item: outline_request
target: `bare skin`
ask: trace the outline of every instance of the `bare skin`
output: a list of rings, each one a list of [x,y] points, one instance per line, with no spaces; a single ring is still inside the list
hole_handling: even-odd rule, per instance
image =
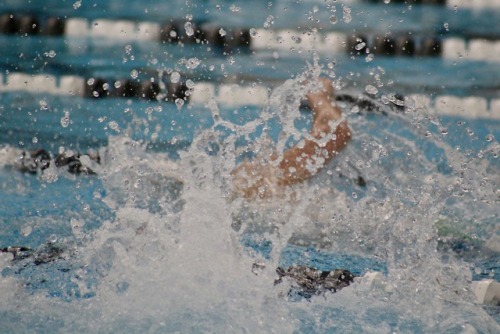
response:
[[[309,179],[315,175],[331,161],[340,151],[344,149],[351,137],[351,132],[345,120],[337,124],[342,114],[341,110],[333,102],[334,92],[331,81],[325,78],[319,78],[320,90],[307,93],[307,100],[313,116],[313,121],[310,132],[310,138],[305,138],[294,146],[284,152],[279,162],[278,157],[275,153],[268,159],[269,163],[253,160],[244,162],[234,169],[232,173],[234,187],[235,192],[246,198],[267,198],[279,193],[286,187],[301,183]]]

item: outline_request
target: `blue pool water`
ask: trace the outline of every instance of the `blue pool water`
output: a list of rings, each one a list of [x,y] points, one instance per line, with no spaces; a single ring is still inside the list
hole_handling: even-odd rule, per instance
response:
[[[0,35],[0,65],[5,83],[12,72],[127,79],[135,69],[144,80],[154,77],[167,81],[172,70],[181,72],[181,78],[200,82],[268,85],[273,92],[286,80],[300,76],[330,76],[341,86],[339,92],[359,93],[378,82],[379,94],[369,98],[383,109],[377,110],[350,102],[340,102],[354,135],[348,147],[315,179],[299,188],[295,202],[253,203],[230,201],[227,186],[231,169],[243,158],[268,149],[267,134],[274,148],[293,144],[310,126],[310,113],[291,103],[299,98],[293,90],[281,92],[294,97],[285,110],[273,100],[268,105],[184,104],[181,108],[170,102],[108,97],[100,99],[18,91],[0,91],[0,247],[16,245],[39,249],[53,246],[62,251],[55,261],[12,260],[10,254],[0,254],[0,333],[134,332],[325,333],[339,332],[460,333],[465,332],[498,333],[500,307],[476,304],[471,291],[471,280],[500,279],[499,214],[498,210],[500,111],[490,108],[490,118],[470,118],[466,109],[445,116],[420,108],[399,109],[383,102],[382,94],[419,94],[433,98],[440,96],[479,97],[491,107],[499,97],[500,62],[438,57],[377,57],[369,62],[362,56],[313,52],[236,49],[229,52],[195,44],[178,45],[153,42],[94,38]],[[118,19],[159,22],[192,14],[195,19],[237,27],[260,28],[271,14],[274,19],[273,29],[294,29],[315,26],[328,31],[408,31],[445,38],[481,36],[498,40],[500,11],[397,4],[349,3],[353,21],[342,19],[342,3],[334,1],[249,1],[177,3],[172,1],[53,1],[41,3],[3,1],[0,12],[29,13],[40,17],[57,16]],[[378,285],[369,286],[361,279],[338,293],[304,299],[287,297],[287,285],[274,285],[276,266],[307,265],[323,270],[346,268],[358,276],[377,270],[385,279]],[[55,157],[62,148],[85,153],[91,149],[99,151],[102,163],[89,162],[97,175],[75,175],[54,167],[32,174],[19,172],[14,165],[22,150],[45,148]],[[178,61],[196,56],[202,63],[191,70]],[[286,120],[296,125],[292,133],[282,134]],[[334,4],[339,20],[334,26],[330,18]],[[362,177],[367,186],[356,183]]]

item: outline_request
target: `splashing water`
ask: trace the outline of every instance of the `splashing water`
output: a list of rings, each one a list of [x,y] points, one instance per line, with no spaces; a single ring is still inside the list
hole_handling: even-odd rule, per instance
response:
[[[174,162],[166,154],[149,151],[146,144],[132,140],[125,135],[110,138],[109,146],[102,150],[103,161],[98,173],[105,195],[100,199],[112,213],[103,219],[99,227],[85,232],[77,219],[71,222],[73,239],[72,250],[57,270],[68,275],[72,287],[62,296],[47,296],[42,288],[31,292],[20,286],[16,276],[7,274],[0,282],[0,312],[13,333],[38,325],[44,332],[56,327],[62,331],[117,332],[126,330],[133,332],[317,332],[459,332],[471,326],[482,332],[495,332],[499,325],[479,306],[474,304],[470,287],[472,276],[468,262],[448,252],[438,252],[437,220],[452,225],[455,230],[467,225],[467,232],[485,239],[494,232],[495,206],[499,204],[495,186],[499,180],[493,171],[498,167],[490,155],[499,147],[493,142],[483,158],[461,154],[437,138],[425,139],[424,133],[440,125],[437,120],[409,107],[397,114],[386,107],[388,116],[362,109],[352,114],[353,104],[340,102],[353,133],[352,143],[329,166],[310,182],[289,190],[284,199],[254,203],[232,198],[230,191],[230,172],[244,156],[265,155],[274,149],[280,152],[305,135],[305,130],[297,130],[297,122],[307,124],[308,115],[300,112],[300,101],[320,75],[328,75],[315,62],[304,73],[276,88],[271,95],[269,106],[263,109],[256,119],[242,124],[230,121],[229,113],[213,103],[209,104],[214,124],[197,134],[188,148]],[[371,270],[382,270],[387,275],[379,287],[367,287],[359,278],[352,286],[337,293],[296,302],[285,297],[288,286],[273,286],[277,265],[312,264],[326,269],[333,263],[346,266],[358,275]],[[366,260],[360,266],[343,259],[344,255]],[[40,267],[25,268],[36,276]],[[44,274],[62,286],[50,271]],[[2,268],[9,268],[9,263],[3,258]]]

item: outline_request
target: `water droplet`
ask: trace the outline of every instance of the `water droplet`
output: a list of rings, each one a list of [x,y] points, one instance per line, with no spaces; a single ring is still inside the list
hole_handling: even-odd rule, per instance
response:
[[[195,85],[195,83],[190,79],[189,78],[186,82],[186,87],[189,89],[193,89]]]
[[[355,46],[355,49],[359,51],[359,50],[363,49],[366,45],[366,43],[364,42],[362,42],[358,44]]]
[[[357,200],[358,196],[356,192],[352,192],[352,196],[355,200],[356,198]]]
[[[180,109],[184,104],[184,100],[180,98],[177,98],[175,101],[175,103],[178,109]]]
[[[48,243],[56,243],[58,239],[56,235],[54,234],[53,234],[49,236],[47,240]]]
[[[336,15],[331,15],[329,19],[331,24],[336,24],[338,21],[338,19]]]
[[[48,109],[48,105],[47,101],[42,99],[42,100],[39,101],[39,105],[42,110],[46,110]]]
[[[56,53],[54,50],[50,50],[50,51],[45,53],[45,57],[46,56],[50,58],[52,58],[56,57],[57,54]]]
[[[184,26],[185,30],[187,36],[193,36],[194,34],[194,29],[192,27],[192,23],[188,21],[189,22],[186,22]]]
[[[186,68],[190,69],[194,69],[198,67],[201,62],[198,58],[194,57],[189,59],[188,59],[185,64]]]
[[[355,114],[359,112],[360,110],[359,106],[358,105],[354,105],[350,111],[351,113]]]
[[[241,10],[241,8],[233,4],[229,7],[229,8],[231,12],[236,13],[240,12]]]
[[[263,26],[265,29],[269,29],[272,25],[273,23],[274,25],[274,16],[270,15],[266,18],[266,19],[263,25]]]
[[[441,130],[441,134],[446,135],[448,134],[448,129],[446,128],[442,128]]]
[[[94,78],[89,78],[87,81],[87,85],[91,86],[92,85],[93,85],[95,81]]]
[[[181,77],[181,75],[177,72],[173,72],[170,77],[170,81],[173,83],[178,83]]]
[[[371,85],[367,85],[365,88],[366,92],[370,94],[374,95],[378,93],[378,89],[375,87]]]
[[[293,41],[297,44],[299,44],[303,41],[302,40],[299,36],[293,36],[291,37],[292,41]]]
[[[346,23],[350,23],[352,21],[351,10],[348,6],[343,6],[343,21]]]
[[[115,88],[120,88],[121,87],[121,83],[119,80],[115,82],[114,85]]]
[[[494,136],[492,134],[488,134],[485,139],[486,139],[487,142],[490,142],[494,140]]]
[[[119,126],[117,122],[115,121],[110,121],[108,124],[109,128],[117,132],[120,132]]]
[[[65,128],[69,125],[70,121],[70,114],[67,110],[66,112],[65,110],[64,115],[60,120],[60,122],[61,126]]]
[[[31,234],[32,230],[32,227],[28,226],[24,227],[23,227],[21,231],[21,234],[25,237]]]

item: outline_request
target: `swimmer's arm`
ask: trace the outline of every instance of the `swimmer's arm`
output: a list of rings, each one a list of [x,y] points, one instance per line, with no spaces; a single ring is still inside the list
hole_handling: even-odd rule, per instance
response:
[[[341,121],[336,127],[335,124],[341,117],[341,110],[337,106],[333,105],[331,100],[333,93],[330,82],[323,81],[324,89],[318,93],[312,93],[308,94],[308,99],[314,118],[310,133],[313,139],[306,138],[300,143],[285,151],[282,159],[279,164],[281,174],[278,182],[282,185],[291,185],[303,182],[315,175],[333,159],[339,152],[345,148],[351,137],[351,132],[346,121]]]

